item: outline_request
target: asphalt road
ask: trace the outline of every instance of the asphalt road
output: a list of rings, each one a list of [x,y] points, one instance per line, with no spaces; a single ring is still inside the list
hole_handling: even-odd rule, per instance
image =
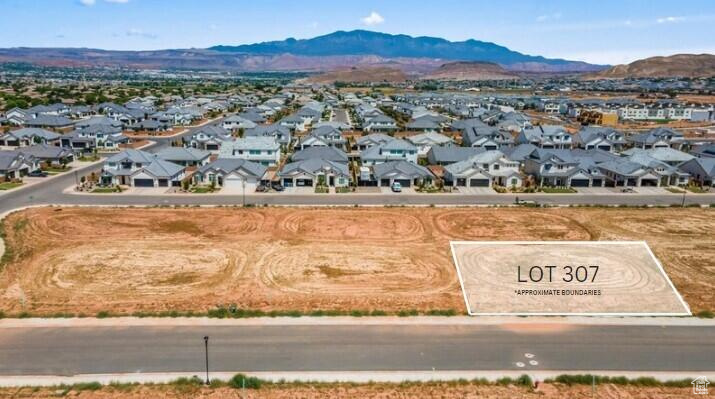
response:
[[[377,326],[286,326],[130,327],[0,328],[0,375],[61,375],[148,372],[201,372],[204,368],[204,335],[210,335],[210,370],[224,372],[251,371],[422,371],[437,370],[505,370],[642,371],[715,371],[715,328],[699,326],[561,326],[542,332],[529,331],[533,326],[525,325],[521,331],[496,325],[451,326],[447,325]],[[525,363],[524,367],[518,367],[517,362]],[[538,365],[528,364],[533,359]]]
[[[70,205],[243,205],[243,197],[239,195],[132,195],[125,194],[87,195],[65,194],[63,190],[74,184],[75,177],[73,172],[36,185],[6,193],[0,197],[0,213],[28,205],[59,204]],[[513,204],[517,195],[507,194],[474,195],[458,194],[338,194],[326,195],[271,193],[246,195],[246,203],[258,205],[387,205],[397,206],[404,205],[458,205]],[[517,197],[544,204],[557,205],[584,204],[607,205],[680,205],[683,199],[681,195],[651,195],[629,194],[596,195],[564,194],[545,195],[541,194],[522,194]],[[693,194],[685,196],[685,204],[708,204],[715,203],[715,195],[707,194]],[[77,172],[85,175],[93,171],[100,171],[100,164]]]

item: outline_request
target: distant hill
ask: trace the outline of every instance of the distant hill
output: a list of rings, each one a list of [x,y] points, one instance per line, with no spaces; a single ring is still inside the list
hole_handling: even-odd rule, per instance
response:
[[[420,58],[467,61],[479,61],[497,63],[508,69],[513,65],[515,70],[525,71],[533,69],[537,72],[582,72],[602,70],[604,66],[590,64],[578,61],[571,61],[560,59],[550,59],[539,56],[526,55],[496,44],[472,39],[458,42],[449,41],[445,39],[432,37],[413,37],[406,35],[397,35],[361,30],[341,31],[309,39],[298,40],[291,38],[285,40],[233,46],[222,45],[211,47],[210,50],[226,53],[261,55],[292,54],[298,56],[319,57],[357,55],[372,55],[385,58]]]
[[[486,62],[454,62],[441,65],[438,69],[422,77],[422,79],[441,80],[502,80],[519,78],[516,74],[506,70],[498,64]]]
[[[676,54],[678,55],[653,57],[640,60],[624,65],[617,65],[602,71],[585,75],[584,79],[594,79],[611,78],[615,79],[626,78],[652,78],[675,77],[711,77],[715,76],[715,55],[709,54]]]
[[[352,68],[327,72],[305,79],[306,82],[313,83],[319,83],[328,84],[336,82],[369,82],[374,83],[383,82],[398,83],[407,81],[407,75],[401,70],[397,68],[383,67],[363,67],[359,68]]]

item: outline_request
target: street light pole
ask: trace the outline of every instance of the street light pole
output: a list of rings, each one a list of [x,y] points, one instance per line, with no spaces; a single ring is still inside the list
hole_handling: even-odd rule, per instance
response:
[[[687,191],[686,188],[683,188],[683,195],[682,200],[681,207],[684,207],[685,205],[685,196]]]
[[[206,382],[205,380],[206,385],[210,385],[209,374],[209,369],[208,350],[208,346],[209,336],[204,336],[205,348],[205,355],[206,375]]]

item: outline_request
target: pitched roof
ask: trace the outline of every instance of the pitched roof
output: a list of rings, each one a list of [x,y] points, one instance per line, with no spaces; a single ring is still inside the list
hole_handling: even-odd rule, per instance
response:
[[[348,162],[348,156],[342,151],[334,147],[308,147],[308,148],[295,152],[291,158],[294,161],[310,159],[322,159],[337,162]]]
[[[200,161],[209,157],[211,152],[194,148],[176,147],[166,147],[155,154],[156,157],[164,160],[175,161]]]
[[[219,158],[209,163],[198,168],[197,172],[202,174],[212,170],[216,171],[220,171],[227,174],[237,170],[243,170],[258,178],[259,178],[265,175],[267,167],[262,164],[239,158]]]
[[[373,172],[378,179],[388,175],[397,174],[403,176],[407,176],[412,179],[423,177],[433,177],[432,173],[426,168],[420,165],[405,161],[392,161],[383,163],[373,166]]]
[[[156,177],[172,177],[184,170],[184,167],[174,163],[161,159],[155,158],[149,165],[143,168],[146,171]]]

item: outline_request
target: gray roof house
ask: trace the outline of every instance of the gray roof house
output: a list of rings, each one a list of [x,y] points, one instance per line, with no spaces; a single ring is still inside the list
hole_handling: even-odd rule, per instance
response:
[[[685,172],[681,171],[676,168],[649,156],[643,153],[637,153],[626,157],[618,158],[608,162],[601,163],[597,166],[614,186],[662,186],[686,184],[690,176]]]
[[[357,150],[362,151],[370,147],[378,145],[394,140],[394,137],[381,133],[373,133],[363,136],[359,137],[356,141],[353,149]]]
[[[38,162],[34,157],[14,150],[8,151],[0,150],[0,175],[5,181],[13,179],[18,179],[30,172],[37,169],[39,167]]]
[[[694,156],[690,154],[668,147],[659,147],[646,150],[634,147],[623,152],[620,154],[625,156],[644,155],[665,163],[672,166],[677,166],[682,163],[690,160],[694,158]]]
[[[202,166],[194,173],[193,178],[194,182],[198,184],[211,184],[212,181],[219,187],[230,189],[234,188],[243,191],[250,192],[255,191],[255,188],[264,181],[266,177],[267,167],[258,163],[238,158],[219,158],[211,162]]]
[[[342,132],[335,128],[328,126],[324,126],[319,128],[314,129],[306,136],[301,137],[295,145],[295,150],[301,150],[310,147],[327,147],[325,146],[336,147],[341,149],[345,148],[347,140],[342,136]]]
[[[682,172],[688,173],[693,181],[702,186],[706,186],[715,187],[715,158],[694,158],[680,165],[679,168]]]
[[[215,125],[209,125],[201,128],[188,138],[187,145],[191,147],[209,151],[216,153],[224,142],[231,141],[232,139],[230,132],[223,128]]]
[[[184,167],[180,165],[158,158],[153,154],[141,150],[127,149],[111,156],[106,159],[103,166],[102,175],[103,184],[127,185],[139,187],[158,187],[179,186],[185,174]]]
[[[439,132],[443,129],[438,119],[432,117],[428,115],[425,115],[412,120],[406,124],[406,129],[410,131],[427,132]]]
[[[73,152],[69,149],[47,144],[37,144],[24,147],[18,148],[17,152],[33,157],[39,161],[49,163],[55,165],[72,162],[74,158]]]
[[[243,137],[272,137],[283,146],[287,146],[291,143],[292,137],[291,131],[288,127],[277,124],[271,124],[269,125],[259,125],[254,128],[245,130]]]
[[[201,150],[195,148],[173,147],[166,147],[155,154],[157,158],[172,162],[185,167],[194,166],[201,166],[207,164],[211,154],[209,151]]]
[[[4,134],[0,134],[0,145],[11,146],[27,146],[40,143],[44,144],[51,143],[59,143],[60,135],[54,132],[39,128],[21,128],[21,129],[10,131]]]
[[[348,157],[346,153],[334,147],[309,147],[296,152],[291,157],[291,161],[300,161],[310,159],[319,159],[328,160],[334,162],[348,163]]]
[[[583,128],[573,136],[573,141],[574,147],[584,149],[599,149],[611,152],[620,152],[626,143],[625,135],[617,130],[609,127],[589,126]]]
[[[575,187],[599,187],[604,186],[606,182],[605,175],[601,172],[599,165],[604,162],[611,162],[619,158],[615,155],[599,150],[579,151],[536,148],[524,162],[524,169],[525,173],[535,176],[540,186]]]
[[[516,144],[531,144],[543,149],[568,149],[572,147],[572,137],[563,126],[555,125],[538,125],[522,129],[515,141]]]
[[[430,149],[434,146],[438,146],[447,144],[452,143],[452,139],[442,134],[431,131],[430,132],[422,133],[413,136],[409,136],[404,139],[418,147],[418,156],[426,156]]]
[[[69,127],[73,125],[75,122],[68,118],[63,116],[47,115],[39,115],[35,118],[30,118],[23,124],[28,127],[53,128],[59,129]]]
[[[427,160],[430,165],[447,165],[464,160],[479,153],[486,151],[484,148],[474,147],[462,147],[451,145],[446,146],[435,146],[431,147],[427,154]]]
[[[339,162],[316,158],[311,158],[292,162],[284,165],[278,173],[281,180],[282,185],[286,187],[305,186],[311,186],[315,187],[322,178],[323,184],[328,186],[343,187],[348,186],[350,182],[350,173],[347,163]]]
[[[365,166],[373,165],[384,162],[403,160],[414,163],[417,163],[417,153],[418,149],[407,141],[399,139],[395,139],[379,145],[370,147],[360,153],[361,162]]]
[[[494,150],[501,149],[514,145],[514,140],[510,133],[501,131],[499,129],[489,126],[477,126],[476,125],[462,129],[462,145],[470,147],[479,147],[488,150]]]
[[[280,144],[272,137],[265,137],[261,136],[257,137],[249,136],[223,142],[219,150],[219,158],[238,158],[245,159],[260,163],[267,166],[273,166],[279,163],[281,153]]]
[[[435,176],[426,168],[417,164],[405,161],[391,161],[374,165],[372,168],[373,174],[377,182],[378,186],[389,187],[395,182],[399,183],[404,187],[408,187],[423,184],[430,184]]]
[[[445,172],[444,174],[445,184],[454,187],[491,187],[495,185],[520,187],[523,183],[523,179],[519,170],[520,165],[518,161],[511,160],[502,151],[492,150],[474,155],[467,159],[462,161],[450,164],[444,167]]]
[[[658,127],[647,132],[639,134],[631,135],[626,139],[635,147],[645,149],[671,147],[680,148],[684,142],[684,138],[683,134],[669,128],[662,127]]]

